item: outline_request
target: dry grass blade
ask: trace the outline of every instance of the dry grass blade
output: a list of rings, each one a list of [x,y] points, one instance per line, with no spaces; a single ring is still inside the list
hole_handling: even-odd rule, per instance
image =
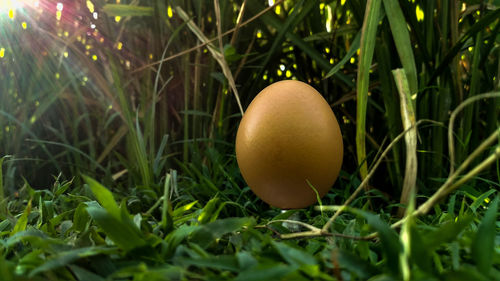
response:
[[[417,165],[418,165],[416,149],[417,149],[417,130],[415,126],[416,119],[415,114],[415,110],[411,95],[407,77],[404,69],[395,69],[393,73],[400,97],[401,113],[403,124],[405,130],[412,128],[405,136],[406,152],[406,164],[402,192],[400,199],[401,204],[406,205],[409,203],[410,195],[415,191],[417,176]],[[398,216],[403,218],[406,208],[400,207],[398,210]]]
[[[207,41],[186,50],[173,55],[161,60],[157,61],[153,63],[147,64],[132,71],[132,73],[144,70],[160,63],[168,61],[180,57],[184,55],[202,48],[215,41],[218,40],[218,37],[212,38]],[[240,28],[251,23],[266,13],[282,3],[285,0],[280,0],[275,2],[273,6],[270,6],[264,9],[249,19],[241,23],[238,28]],[[224,37],[234,32],[238,29],[235,27],[221,34]]]
[[[236,24],[234,32],[232,36],[230,44],[234,46],[236,42],[238,36],[238,32],[241,26],[242,21],[244,14],[246,6],[247,0],[244,0],[244,1],[241,6],[240,9],[238,16],[236,20]]]
[[[189,17],[185,11],[179,6],[176,6],[175,9],[178,14],[187,24],[189,28],[195,35],[199,40],[205,44],[215,60],[216,60],[222,69],[224,75],[228,81],[229,85],[235,96],[237,103],[242,114],[244,113],[235,84],[231,71],[225,59],[223,53],[222,36],[220,21],[220,12],[219,5],[217,0],[215,0],[214,5],[216,6],[215,11],[217,19],[217,24],[219,44],[220,49],[218,49],[212,45],[211,41]]]
[[[219,46],[218,56],[216,56],[213,51],[212,54],[217,61],[221,67],[226,78],[234,94],[239,108],[242,115],[244,114],[244,112],[239,96],[234,79],[233,75],[226,60],[224,56],[224,49],[222,39],[222,32],[221,28],[222,24],[221,20],[219,0],[214,0],[215,11],[217,22],[217,26]],[[239,29],[238,23],[235,30]]]
[[[108,143],[102,152],[99,156],[97,160],[97,163],[102,163],[102,162],[106,157],[117,145],[121,140],[127,133],[129,130],[128,131],[128,126],[124,124],[118,130],[113,136]]]

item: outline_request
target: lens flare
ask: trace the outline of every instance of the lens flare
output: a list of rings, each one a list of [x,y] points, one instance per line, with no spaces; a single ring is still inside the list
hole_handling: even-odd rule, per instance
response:
[[[0,13],[1,13],[18,10],[24,7],[38,7],[39,5],[39,1],[37,0],[0,0]]]

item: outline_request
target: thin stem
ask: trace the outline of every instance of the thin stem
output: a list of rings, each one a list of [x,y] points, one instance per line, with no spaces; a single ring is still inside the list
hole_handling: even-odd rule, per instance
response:
[[[217,40],[218,40],[218,36],[209,40],[191,48],[173,55],[164,59],[145,65],[134,70],[132,73],[138,72],[151,67],[160,63],[168,61],[184,55],[185,54],[192,52],[209,44]],[[254,21],[270,10],[274,8],[278,5],[285,1],[283,0],[277,0],[273,6],[268,7],[249,19],[240,24],[239,27],[240,28]],[[236,31],[237,29],[236,27],[222,33],[222,37],[228,35]]]
[[[292,220],[274,220],[269,222],[265,225],[270,225],[274,223],[283,223],[294,224],[302,226],[311,230],[312,231],[318,231],[322,230],[318,228],[306,223],[300,221]]]

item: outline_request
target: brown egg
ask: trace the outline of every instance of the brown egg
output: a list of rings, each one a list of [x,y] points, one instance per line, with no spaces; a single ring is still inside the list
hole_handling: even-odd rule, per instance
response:
[[[343,156],[343,145],[341,132],[337,121],[328,103],[314,88],[305,83],[292,80],[284,80],[273,84],[267,87],[258,94],[248,107],[238,129],[236,140],[236,153],[237,161],[243,177],[253,192],[264,201],[273,206],[284,209],[304,208],[317,202],[317,196],[311,185],[316,189],[320,197],[325,195],[337,179],[341,167]]]

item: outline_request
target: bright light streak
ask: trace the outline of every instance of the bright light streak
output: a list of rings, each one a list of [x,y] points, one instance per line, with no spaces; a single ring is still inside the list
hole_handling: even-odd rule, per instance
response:
[[[23,7],[38,7],[40,1],[36,0],[0,0],[0,13],[2,13],[6,11],[12,13],[16,10],[20,9]]]
[[[14,10],[19,8],[22,7],[21,2],[22,1],[8,0],[0,0],[0,12]]]
[[[63,4],[61,3],[57,3],[56,7],[58,11],[62,11],[63,9]]]

